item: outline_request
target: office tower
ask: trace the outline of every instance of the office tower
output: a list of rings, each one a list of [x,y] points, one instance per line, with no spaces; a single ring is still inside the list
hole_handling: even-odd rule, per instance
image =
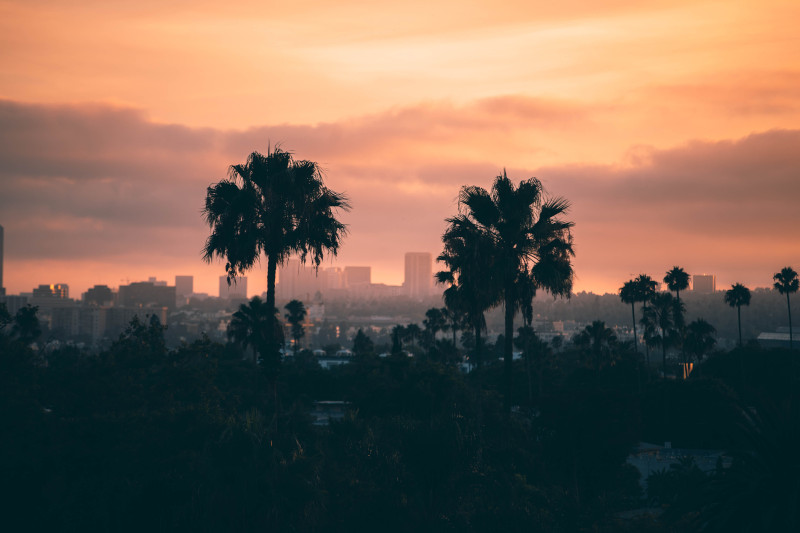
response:
[[[120,306],[129,307],[166,308],[171,309],[175,307],[176,300],[175,287],[161,285],[157,285],[152,282],[135,282],[128,285],[122,285],[119,287],[118,298]]]
[[[716,291],[716,282],[715,275],[704,275],[693,275],[692,279],[693,283],[693,292],[698,293],[709,294]]]
[[[371,284],[371,267],[367,266],[346,266],[344,269],[344,279],[345,285],[349,288],[355,288]]]
[[[219,276],[219,297],[227,299],[236,298],[240,298],[247,299],[247,276],[231,279],[231,284],[228,286],[227,276]]]
[[[86,305],[103,306],[107,306],[113,304],[114,300],[114,292],[106,285],[96,285],[86,291],[83,295],[83,300]]]
[[[193,291],[193,276],[189,275],[176,275],[175,280],[176,296],[179,298],[188,298],[192,295]]]
[[[432,261],[432,255],[427,252],[409,252],[405,254],[405,276],[404,287],[406,295],[415,299],[423,299],[430,295],[433,282]]]
[[[67,284],[51,284],[49,285],[43,284],[33,289],[33,297],[38,298],[68,299],[69,295],[69,288]]]
[[[5,290],[3,282],[3,263],[4,259],[3,255],[4,245],[4,231],[2,225],[0,225],[0,296],[5,296]]]

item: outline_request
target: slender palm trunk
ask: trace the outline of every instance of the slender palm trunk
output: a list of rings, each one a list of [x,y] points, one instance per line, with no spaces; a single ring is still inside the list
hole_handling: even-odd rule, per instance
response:
[[[787,297],[787,304],[789,323],[790,348],[791,351],[793,348],[793,336],[792,323],[791,312],[789,292],[787,291],[786,295]]]
[[[742,338],[741,317],[741,306],[737,304],[737,316],[738,322],[739,344],[740,349],[743,345]]]
[[[512,404],[512,388],[513,382],[512,378],[513,362],[513,329],[514,307],[514,300],[512,292],[506,288],[505,309],[505,327],[504,350],[504,381],[505,389],[504,406],[506,411],[509,412]]]
[[[267,284],[267,288],[266,309],[270,316],[270,326],[267,330],[265,337],[267,346],[266,349],[270,351],[270,357],[273,350],[276,350],[276,344],[274,323],[275,297],[275,290],[277,263],[277,258],[271,254],[268,257]]]
[[[662,369],[663,377],[665,378],[667,377],[666,370],[666,331],[662,326],[661,330],[662,334],[661,336],[662,352]]]
[[[635,310],[635,303],[631,303],[632,311],[632,317],[634,337],[634,343],[635,353],[638,354],[638,340],[636,327]],[[638,361],[638,356],[637,359]]]

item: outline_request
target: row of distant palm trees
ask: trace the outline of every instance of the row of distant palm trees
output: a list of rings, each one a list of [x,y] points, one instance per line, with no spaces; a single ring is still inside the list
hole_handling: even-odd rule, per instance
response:
[[[662,366],[666,373],[666,349],[668,345],[680,345],[684,358],[684,365],[687,361],[687,352],[700,357],[712,348],[714,328],[703,319],[696,320],[688,325],[684,324],[685,307],[680,299],[680,292],[689,288],[689,276],[682,267],[675,266],[667,272],[663,280],[669,291],[675,291],[675,298],[668,292],[658,293],[657,288],[659,284],[648,275],[642,274],[636,278],[625,282],[619,290],[619,296],[623,302],[631,305],[634,340],[634,347],[638,352],[638,342],[636,312],[636,303],[642,303],[643,316],[639,322],[645,329],[646,356],[649,364],[649,344],[660,345],[662,349]],[[789,320],[790,348],[793,348],[792,320],[791,316],[790,295],[798,291],[798,274],[790,267],[786,267],[773,275],[774,288],[786,296]],[[739,345],[742,346],[741,307],[749,305],[751,297],[750,289],[740,283],[735,283],[724,293],[724,300],[729,306],[737,308]]]

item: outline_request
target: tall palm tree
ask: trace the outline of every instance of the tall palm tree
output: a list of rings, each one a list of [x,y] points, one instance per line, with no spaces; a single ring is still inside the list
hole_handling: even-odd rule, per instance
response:
[[[636,292],[639,301],[643,304],[642,309],[643,313],[647,313],[648,303],[655,295],[658,287],[658,283],[652,279],[648,274],[641,274],[633,280],[635,284]],[[649,372],[650,361],[649,357],[650,351],[650,342],[645,341],[645,350],[646,362]],[[650,323],[642,319],[641,323],[645,325]]]
[[[267,259],[267,292],[266,307],[271,310],[275,308],[275,283],[277,266],[282,264],[290,255],[297,254],[304,263],[308,258],[316,268],[326,252],[336,255],[347,228],[335,217],[340,210],[347,211],[349,207],[346,197],[327,188],[323,182],[321,170],[315,162],[295,160],[290,153],[276,147],[265,155],[253,151],[245,163],[230,166],[228,178],[208,187],[203,214],[212,231],[203,250],[205,260],[211,262],[215,256],[226,259],[225,267],[229,283],[250,269],[265,255]],[[274,328],[266,328],[265,349],[278,352]]]
[[[512,388],[513,320],[520,303],[518,288],[523,277],[530,277],[537,288],[545,289],[556,296],[569,296],[572,286],[573,272],[570,258],[574,255],[570,230],[574,224],[561,218],[569,210],[569,203],[563,198],[545,199],[541,182],[535,178],[521,181],[516,188],[505,172],[496,178],[490,192],[478,186],[462,187],[459,197],[459,206],[465,210],[457,218],[471,222],[479,233],[491,243],[491,254],[495,269],[488,277],[497,276],[499,290],[496,294],[501,297],[504,305],[504,360],[505,408],[510,409]]]
[[[294,354],[297,355],[298,348],[300,339],[305,335],[303,324],[302,324],[307,314],[307,311],[302,301],[294,299],[289,302],[284,307],[287,311],[285,317],[290,325],[290,329],[294,344]]]
[[[680,301],[680,291],[688,289],[689,283],[689,274],[686,273],[682,267],[675,266],[667,272],[664,278],[664,283],[666,283],[670,291],[675,291],[677,300]]]
[[[789,321],[790,349],[793,349],[793,336],[791,312],[790,301],[790,294],[797,292],[800,287],[800,280],[798,280],[798,274],[790,267],[784,267],[781,271],[773,275],[774,283],[774,288],[782,294],[786,294]]]
[[[265,363],[270,367],[277,365],[278,358],[273,357],[265,348],[268,341],[267,332],[275,329],[276,324],[275,317],[276,310],[273,306],[271,314],[268,307],[261,298],[255,296],[246,304],[241,304],[238,310],[233,315],[227,329],[227,335],[228,339],[241,346],[243,350],[252,349],[253,353],[253,362],[256,363],[259,354],[268,359]]]
[[[737,308],[738,329],[739,335],[739,346],[742,347],[741,306],[749,306],[751,298],[750,290],[745,286],[739,283],[737,283],[732,285],[731,289],[727,290],[724,296],[724,300],[729,306]]]
[[[494,244],[489,235],[473,221],[462,214],[446,220],[448,226],[442,238],[445,249],[436,260],[444,263],[447,269],[436,274],[437,282],[448,285],[443,294],[445,306],[453,317],[454,339],[455,340],[456,317],[463,317],[472,329],[475,337],[475,366],[480,367],[482,363],[482,345],[481,334],[486,328],[484,313],[499,301],[499,281],[493,274],[495,267],[493,251]]]
[[[636,283],[634,280],[629,280],[623,284],[623,285],[619,290],[619,295],[622,302],[631,305],[634,340],[634,348],[636,353],[638,354],[638,342],[636,326],[635,308],[635,304],[640,301]]]
[[[674,315],[674,311],[675,307],[673,297],[669,292],[655,294],[650,300],[651,305],[646,308],[644,313],[647,317],[649,322],[660,329],[660,334],[652,338],[662,347],[662,371],[665,378],[666,376],[666,349],[673,339]]]

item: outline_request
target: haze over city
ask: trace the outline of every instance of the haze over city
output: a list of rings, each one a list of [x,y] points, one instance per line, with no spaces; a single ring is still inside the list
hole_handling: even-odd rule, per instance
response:
[[[539,177],[550,194],[568,198],[574,223],[576,291],[613,292],[630,276],[644,271],[656,275],[679,263],[690,273],[715,273],[719,288],[738,281],[753,287],[769,286],[775,268],[800,262],[796,236],[800,190],[800,104],[796,2],[727,3],[713,2],[565,2],[557,6],[522,3],[402,3],[374,6],[357,2],[223,5],[210,2],[34,2],[0,2],[0,222],[5,228],[5,286],[9,293],[29,291],[40,283],[68,283],[75,295],[98,283],[114,286],[151,277],[171,280],[177,274],[195,275],[195,290],[215,294],[222,263],[203,264],[199,255],[208,231],[200,213],[207,186],[225,177],[228,166],[278,143],[301,159],[318,161],[326,171],[326,185],[349,196],[354,209],[341,217],[350,230],[335,265],[371,265],[373,282],[402,284],[405,251],[440,253],[444,219],[456,213],[458,188],[468,183],[486,187],[505,167],[513,180]],[[265,269],[249,273],[251,295],[265,290]]]

